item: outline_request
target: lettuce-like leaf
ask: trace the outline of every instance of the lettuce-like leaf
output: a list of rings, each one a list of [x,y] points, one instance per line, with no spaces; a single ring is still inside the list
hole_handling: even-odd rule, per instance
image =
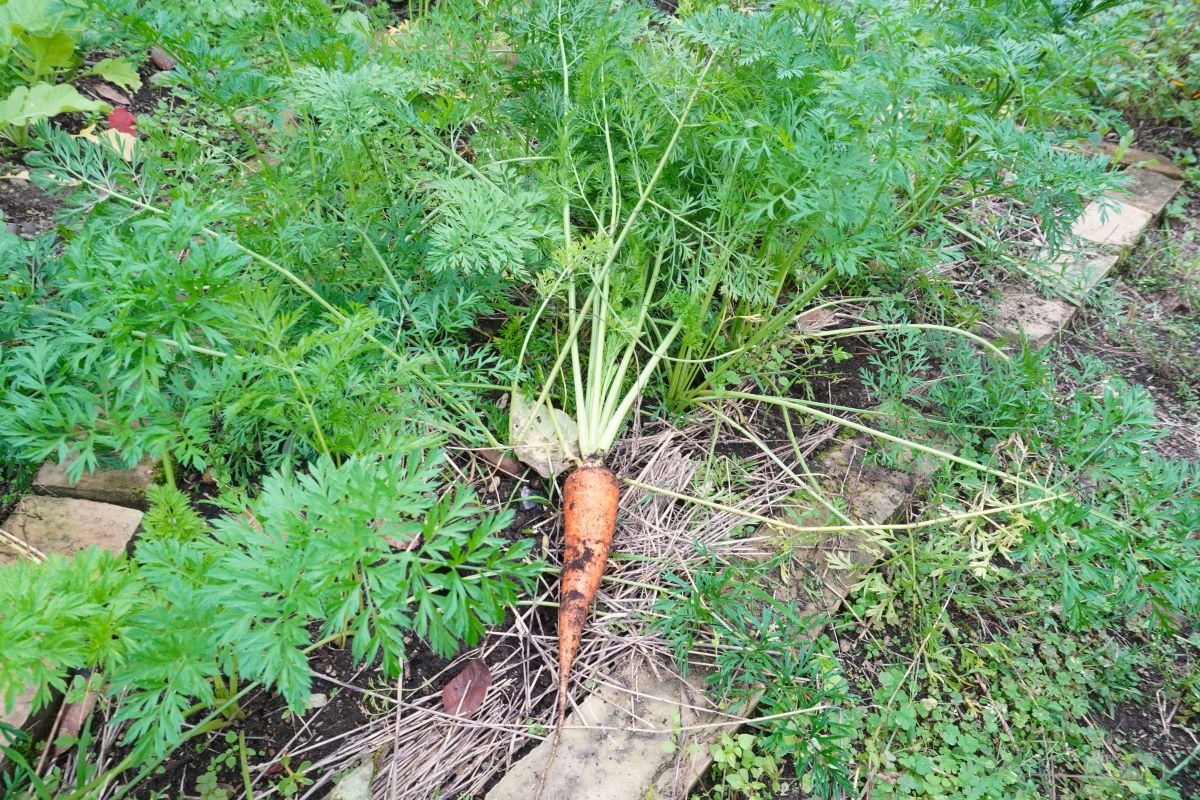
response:
[[[134,66],[127,59],[111,58],[105,58],[98,62],[84,74],[96,75],[120,87],[135,91],[141,87],[142,82]]]
[[[66,84],[55,85],[44,83],[39,83],[30,87],[18,86],[7,97],[0,101],[0,126],[24,127],[38,120],[69,112],[79,112],[102,111],[109,107],[104,103],[83,97],[73,86]]]

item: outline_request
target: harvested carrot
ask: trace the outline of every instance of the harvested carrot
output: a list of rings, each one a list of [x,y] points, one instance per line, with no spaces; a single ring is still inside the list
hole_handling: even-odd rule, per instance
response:
[[[558,725],[560,730],[566,715],[570,671],[579,649],[589,607],[599,587],[607,560],[615,526],[619,496],[619,485],[613,473],[602,465],[587,464],[573,471],[564,482],[562,511],[564,535],[564,550],[559,609],[559,645],[560,681],[558,698],[559,712]]]

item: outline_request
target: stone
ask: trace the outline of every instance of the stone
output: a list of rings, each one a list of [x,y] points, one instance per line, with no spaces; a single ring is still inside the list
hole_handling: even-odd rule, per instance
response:
[[[32,716],[32,703],[34,696],[34,691],[32,687],[17,695],[13,709],[8,710],[2,696],[0,696],[0,722],[5,726],[10,726],[18,730],[25,729],[29,723]],[[12,744],[12,739],[5,734],[5,728],[0,725],[0,746]],[[4,759],[0,756],[0,766]]]
[[[64,737],[70,741],[78,738],[100,695],[100,688],[102,681],[100,674],[93,672],[85,678],[83,675],[75,675],[59,714],[57,729],[53,733],[56,741]],[[69,750],[70,744],[54,744],[55,757]]]
[[[1121,151],[1117,144],[1106,142],[1095,144],[1084,141],[1072,143],[1078,149],[1086,153],[1095,154],[1102,153],[1107,155],[1111,158],[1121,152],[1120,162],[1122,166],[1152,171],[1167,177],[1178,179],[1183,178],[1183,170],[1163,155],[1136,148],[1127,148]]]
[[[20,502],[11,515],[0,527],[7,533],[21,542],[23,546],[15,545],[0,537],[0,564],[13,563],[17,558],[31,553],[68,555],[92,545],[122,553],[140,524],[143,514],[138,510],[80,499],[37,496],[26,496]],[[27,547],[28,552],[19,552]]]
[[[1124,173],[1130,177],[1129,183],[1123,188],[1122,193],[1129,195],[1123,199],[1130,205],[1156,217],[1176,195],[1183,186],[1183,182],[1157,172],[1145,169],[1130,169]]]
[[[47,704],[35,711],[33,709],[35,692],[31,687],[17,695],[14,706],[8,711],[3,695],[0,695],[0,720],[4,725],[20,731],[34,741],[44,741],[50,734],[57,716],[62,697],[61,692],[53,691]],[[15,739],[5,733],[5,727],[0,725],[0,747],[11,744]],[[8,766],[4,753],[0,752],[0,777]],[[4,783],[1,776],[0,784]]]
[[[1152,219],[1154,215],[1117,198],[1106,195],[1100,200],[1090,203],[1072,226],[1072,232],[1079,238],[1089,242],[1119,249],[1127,248],[1135,242]]]
[[[24,497],[0,527],[8,536],[0,537],[0,565],[9,564],[27,556],[55,554],[68,555],[91,545],[123,552],[143,517],[142,511],[79,499],[32,496]],[[18,697],[13,709],[7,711],[0,697],[0,720],[39,739],[46,735],[56,715],[61,695],[56,693],[50,704],[36,713],[32,711],[33,692],[31,688]],[[4,737],[0,735],[0,744],[5,743]],[[86,709],[79,712],[86,716]]]
[[[1011,336],[1024,335],[1036,349],[1045,346],[1067,327],[1077,311],[1075,306],[1059,298],[1045,298],[1038,291],[1027,285],[1003,286],[990,322],[991,327],[1002,334]]]
[[[1094,253],[1084,251],[1080,252],[1065,252],[1058,255],[1049,269],[1054,274],[1054,283],[1063,291],[1074,297],[1082,297],[1094,290],[1118,262],[1118,256],[1110,253]]]
[[[36,493],[56,497],[75,498],[141,509],[146,509],[146,491],[153,481],[156,464],[154,459],[148,457],[132,468],[100,470],[90,474],[84,474],[77,482],[71,482],[66,475],[70,461],[60,465],[49,460],[42,465],[33,481],[33,488]]]
[[[825,476],[826,487],[831,493],[847,499],[851,518],[880,524],[892,521],[908,507],[915,495],[922,473],[928,473],[928,464],[923,458],[915,462],[913,473],[867,465],[864,460],[871,444],[868,435],[860,434],[832,449],[817,462],[816,470]],[[810,584],[824,586],[822,596],[805,609],[806,613],[832,611],[843,599],[856,578],[854,571],[836,567],[830,561],[830,554],[837,554],[837,563],[854,567],[872,564],[878,554],[868,547],[859,532],[823,534],[818,544],[796,550],[794,561],[801,564]],[[805,520],[804,524],[839,526],[845,523],[822,510],[818,518]]]
[[[333,788],[328,796],[329,800],[370,800],[371,794],[371,784],[375,770],[375,760],[370,758],[363,761],[351,769],[344,772],[336,778]]]
[[[719,722],[721,715],[715,710],[702,710],[707,701],[699,684],[687,681],[671,669],[659,665],[652,669],[631,660],[602,687],[585,698],[567,720],[541,797],[577,800],[627,800],[646,797],[662,772],[670,772],[677,755],[687,755],[690,750],[675,734],[681,728]],[[554,745],[551,732],[532,752],[515,764],[486,795],[487,800],[528,800],[541,777]],[[731,731],[740,725],[736,719],[723,729]]]
[[[1166,157],[1152,152],[1134,148],[1129,148],[1124,153],[1121,160],[1123,165],[1141,170],[1154,172],[1169,178],[1180,180],[1185,176],[1183,170]]]

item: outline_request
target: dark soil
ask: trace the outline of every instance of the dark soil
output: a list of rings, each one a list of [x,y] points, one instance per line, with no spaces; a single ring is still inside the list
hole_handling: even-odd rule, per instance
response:
[[[1163,674],[1153,669],[1139,670],[1142,678],[1139,688],[1145,701],[1137,703],[1123,703],[1114,708],[1110,714],[1100,716],[1099,720],[1115,739],[1132,749],[1152,754],[1168,773],[1187,758],[1200,743],[1195,735],[1198,719],[1187,716],[1186,702],[1175,696]],[[1182,798],[1200,798],[1200,757],[1194,759],[1172,778],[1171,784],[1178,790]]]
[[[29,239],[55,229],[55,216],[59,202],[29,181],[12,177],[0,178],[0,210],[8,231]],[[0,165],[0,176],[14,176],[27,169],[19,161],[1,160]]]
[[[1105,715],[1099,716],[1099,721],[1117,741],[1135,750],[1151,753],[1168,774],[1182,764],[1200,743],[1200,698],[1187,687],[1194,680],[1196,661],[1200,656],[1200,640],[1186,629],[1175,634],[1177,649],[1172,656],[1138,669],[1141,703],[1122,703]],[[1191,760],[1171,779],[1171,783],[1180,793],[1181,798],[1200,798],[1200,756]]]
[[[14,463],[8,464],[0,462],[0,521],[5,520],[11,510],[16,504],[29,490],[33,476],[36,471],[36,465]]]
[[[794,388],[788,395],[798,399],[807,400],[858,409],[868,409],[875,404],[861,377],[863,371],[871,369],[869,359],[877,350],[869,339],[858,337],[843,339],[840,346],[852,356],[847,360],[838,362],[831,358],[824,359],[817,365],[808,383]]]
[[[311,656],[314,695],[319,697],[319,705],[298,716],[291,715],[282,696],[260,690],[243,702],[244,718],[234,721],[229,727],[175,751],[162,769],[136,788],[131,797],[180,797],[196,795],[196,780],[214,770],[219,785],[228,789],[230,796],[239,796],[242,790],[240,767],[237,761],[237,734],[244,734],[248,748],[253,752],[248,760],[256,791],[263,792],[287,775],[280,761],[288,756],[288,768],[294,770],[304,761],[316,762],[333,752],[382,709],[383,703],[376,705],[368,692],[388,693],[394,684],[381,671],[378,663],[355,666],[350,649],[326,645]],[[436,655],[420,639],[405,637],[408,649],[403,680],[404,692],[421,696],[439,693],[455,674],[446,668],[453,662]],[[329,777],[310,772],[307,777],[317,781]]]
[[[368,697],[338,684],[377,688],[379,673],[375,667],[355,667],[349,650],[328,646],[315,652],[310,660],[314,674],[313,691],[320,705],[300,715],[291,715],[282,697],[263,691],[253,693],[242,705],[246,717],[231,724],[227,730],[219,731],[176,750],[162,769],[136,788],[132,797],[180,797],[197,795],[197,781],[208,772],[214,772],[219,785],[228,789],[231,797],[240,794],[242,788],[237,739],[229,740],[229,732],[244,734],[250,756],[247,760],[258,792],[279,781],[287,772],[279,764],[285,756],[289,757],[289,768],[296,769],[302,761],[315,761],[332,752],[344,741],[342,735],[363,725],[373,712]],[[267,775],[259,775],[265,766]]]
[[[108,84],[100,78],[91,76],[76,81],[75,86],[86,95],[93,96],[111,105],[123,107],[136,115],[153,113],[160,110],[160,104],[168,109],[174,107],[176,103],[175,98],[170,89],[159,86],[151,82],[158,71],[148,62],[139,69],[139,76],[142,80],[142,85],[136,92],[129,92],[113,86],[131,102],[127,104],[118,104],[96,92],[97,87]]]
[[[1151,120],[1142,120],[1135,123],[1134,129],[1136,146],[1140,149],[1170,157],[1186,157],[1190,151],[1192,158],[1200,157],[1200,135],[1178,125],[1166,124]]]
[[[860,337],[841,340],[841,348],[852,357],[839,362],[829,356],[813,357],[797,354],[787,371],[804,377],[786,386],[756,388],[748,387],[746,391],[757,391],[793,399],[857,409],[870,409],[875,403],[861,378],[862,370],[870,370],[869,357],[876,352],[870,340]],[[791,442],[784,412],[778,405],[760,404],[747,411],[752,418],[738,422],[751,428],[763,443],[776,450],[786,450]],[[763,456],[759,443],[747,439],[737,430],[726,427],[712,451],[719,455],[747,459]],[[793,436],[801,442],[828,424],[793,411],[789,413]],[[853,412],[834,409],[822,409],[839,416],[852,416]],[[697,443],[697,457],[707,458],[707,451],[699,452],[701,443]],[[790,466],[795,466],[793,458],[780,456]]]
[[[160,103],[169,109],[176,104],[176,99],[169,88],[160,87],[153,79],[160,72],[147,58],[137,70],[143,84],[134,92],[113,85],[96,76],[89,76],[78,79],[72,83],[83,95],[94,98],[115,107],[122,107],[136,115],[147,115],[159,110]],[[71,113],[57,116],[53,121],[55,125],[72,133],[77,133],[89,124],[96,121],[96,117],[79,113]],[[100,86],[106,86],[127,98],[129,103],[116,102],[97,91]],[[89,64],[98,61],[106,55],[101,53],[89,58]],[[102,118],[98,127],[102,128],[106,126]]]
[[[186,470],[177,479],[177,485],[180,491],[188,496],[192,507],[203,518],[210,521],[223,516],[227,513],[216,501],[220,493],[219,486],[206,474],[202,474],[193,470]]]

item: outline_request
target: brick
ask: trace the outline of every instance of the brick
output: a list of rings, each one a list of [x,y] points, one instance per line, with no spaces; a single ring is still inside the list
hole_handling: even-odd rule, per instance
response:
[[[1043,347],[1055,338],[1071,321],[1077,310],[1074,305],[1058,298],[1046,298],[1030,286],[1006,286],[1001,289],[997,304],[990,320],[991,326],[1000,333],[1007,335],[1024,335],[1035,348]]]
[[[145,492],[153,480],[156,464],[154,459],[148,457],[134,467],[126,469],[99,470],[90,474],[84,474],[77,482],[71,482],[67,476],[67,468],[70,462],[61,465],[48,461],[42,465],[33,482],[33,490],[39,494],[57,497],[82,499],[140,509],[146,509]]]
[[[628,800],[646,797],[659,774],[675,760],[675,755],[664,752],[664,746],[677,740],[673,728],[719,721],[718,714],[696,709],[706,703],[701,686],[688,682],[671,669],[659,666],[651,670],[631,660],[607,681],[624,687],[604,685],[587,697],[567,719],[542,797],[578,800]],[[514,765],[486,795],[487,800],[528,800],[538,784],[552,749],[552,735]],[[650,730],[654,733],[633,732],[629,729]],[[739,726],[732,721],[729,731]]]
[[[0,527],[33,550],[39,553],[68,555],[92,545],[119,552],[123,551],[140,524],[143,514],[138,510],[80,499],[37,496],[28,496],[22,499],[9,518]],[[12,563],[21,555],[18,548],[0,538],[0,564]]]
[[[1127,248],[1133,244],[1153,218],[1152,214],[1117,198],[1105,197],[1088,205],[1072,227],[1073,233],[1081,239],[1092,243],[1120,249]]]
[[[1175,196],[1183,185],[1182,181],[1166,176],[1158,172],[1144,169],[1130,169],[1125,173],[1130,179],[1122,193],[1129,195],[1123,199],[1130,205],[1156,217]]]
[[[1062,290],[1074,296],[1081,296],[1091,293],[1118,263],[1118,256],[1112,253],[1066,252],[1056,257],[1049,269],[1056,274],[1053,281]]]
[[[1120,160],[1121,165],[1155,172],[1170,178],[1179,179],[1183,178],[1183,170],[1163,155],[1136,148],[1127,148],[1122,153]],[[1115,156],[1118,150],[1118,146],[1111,143],[1105,142],[1094,145],[1085,142],[1080,145],[1085,152],[1104,153],[1111,157]]]

